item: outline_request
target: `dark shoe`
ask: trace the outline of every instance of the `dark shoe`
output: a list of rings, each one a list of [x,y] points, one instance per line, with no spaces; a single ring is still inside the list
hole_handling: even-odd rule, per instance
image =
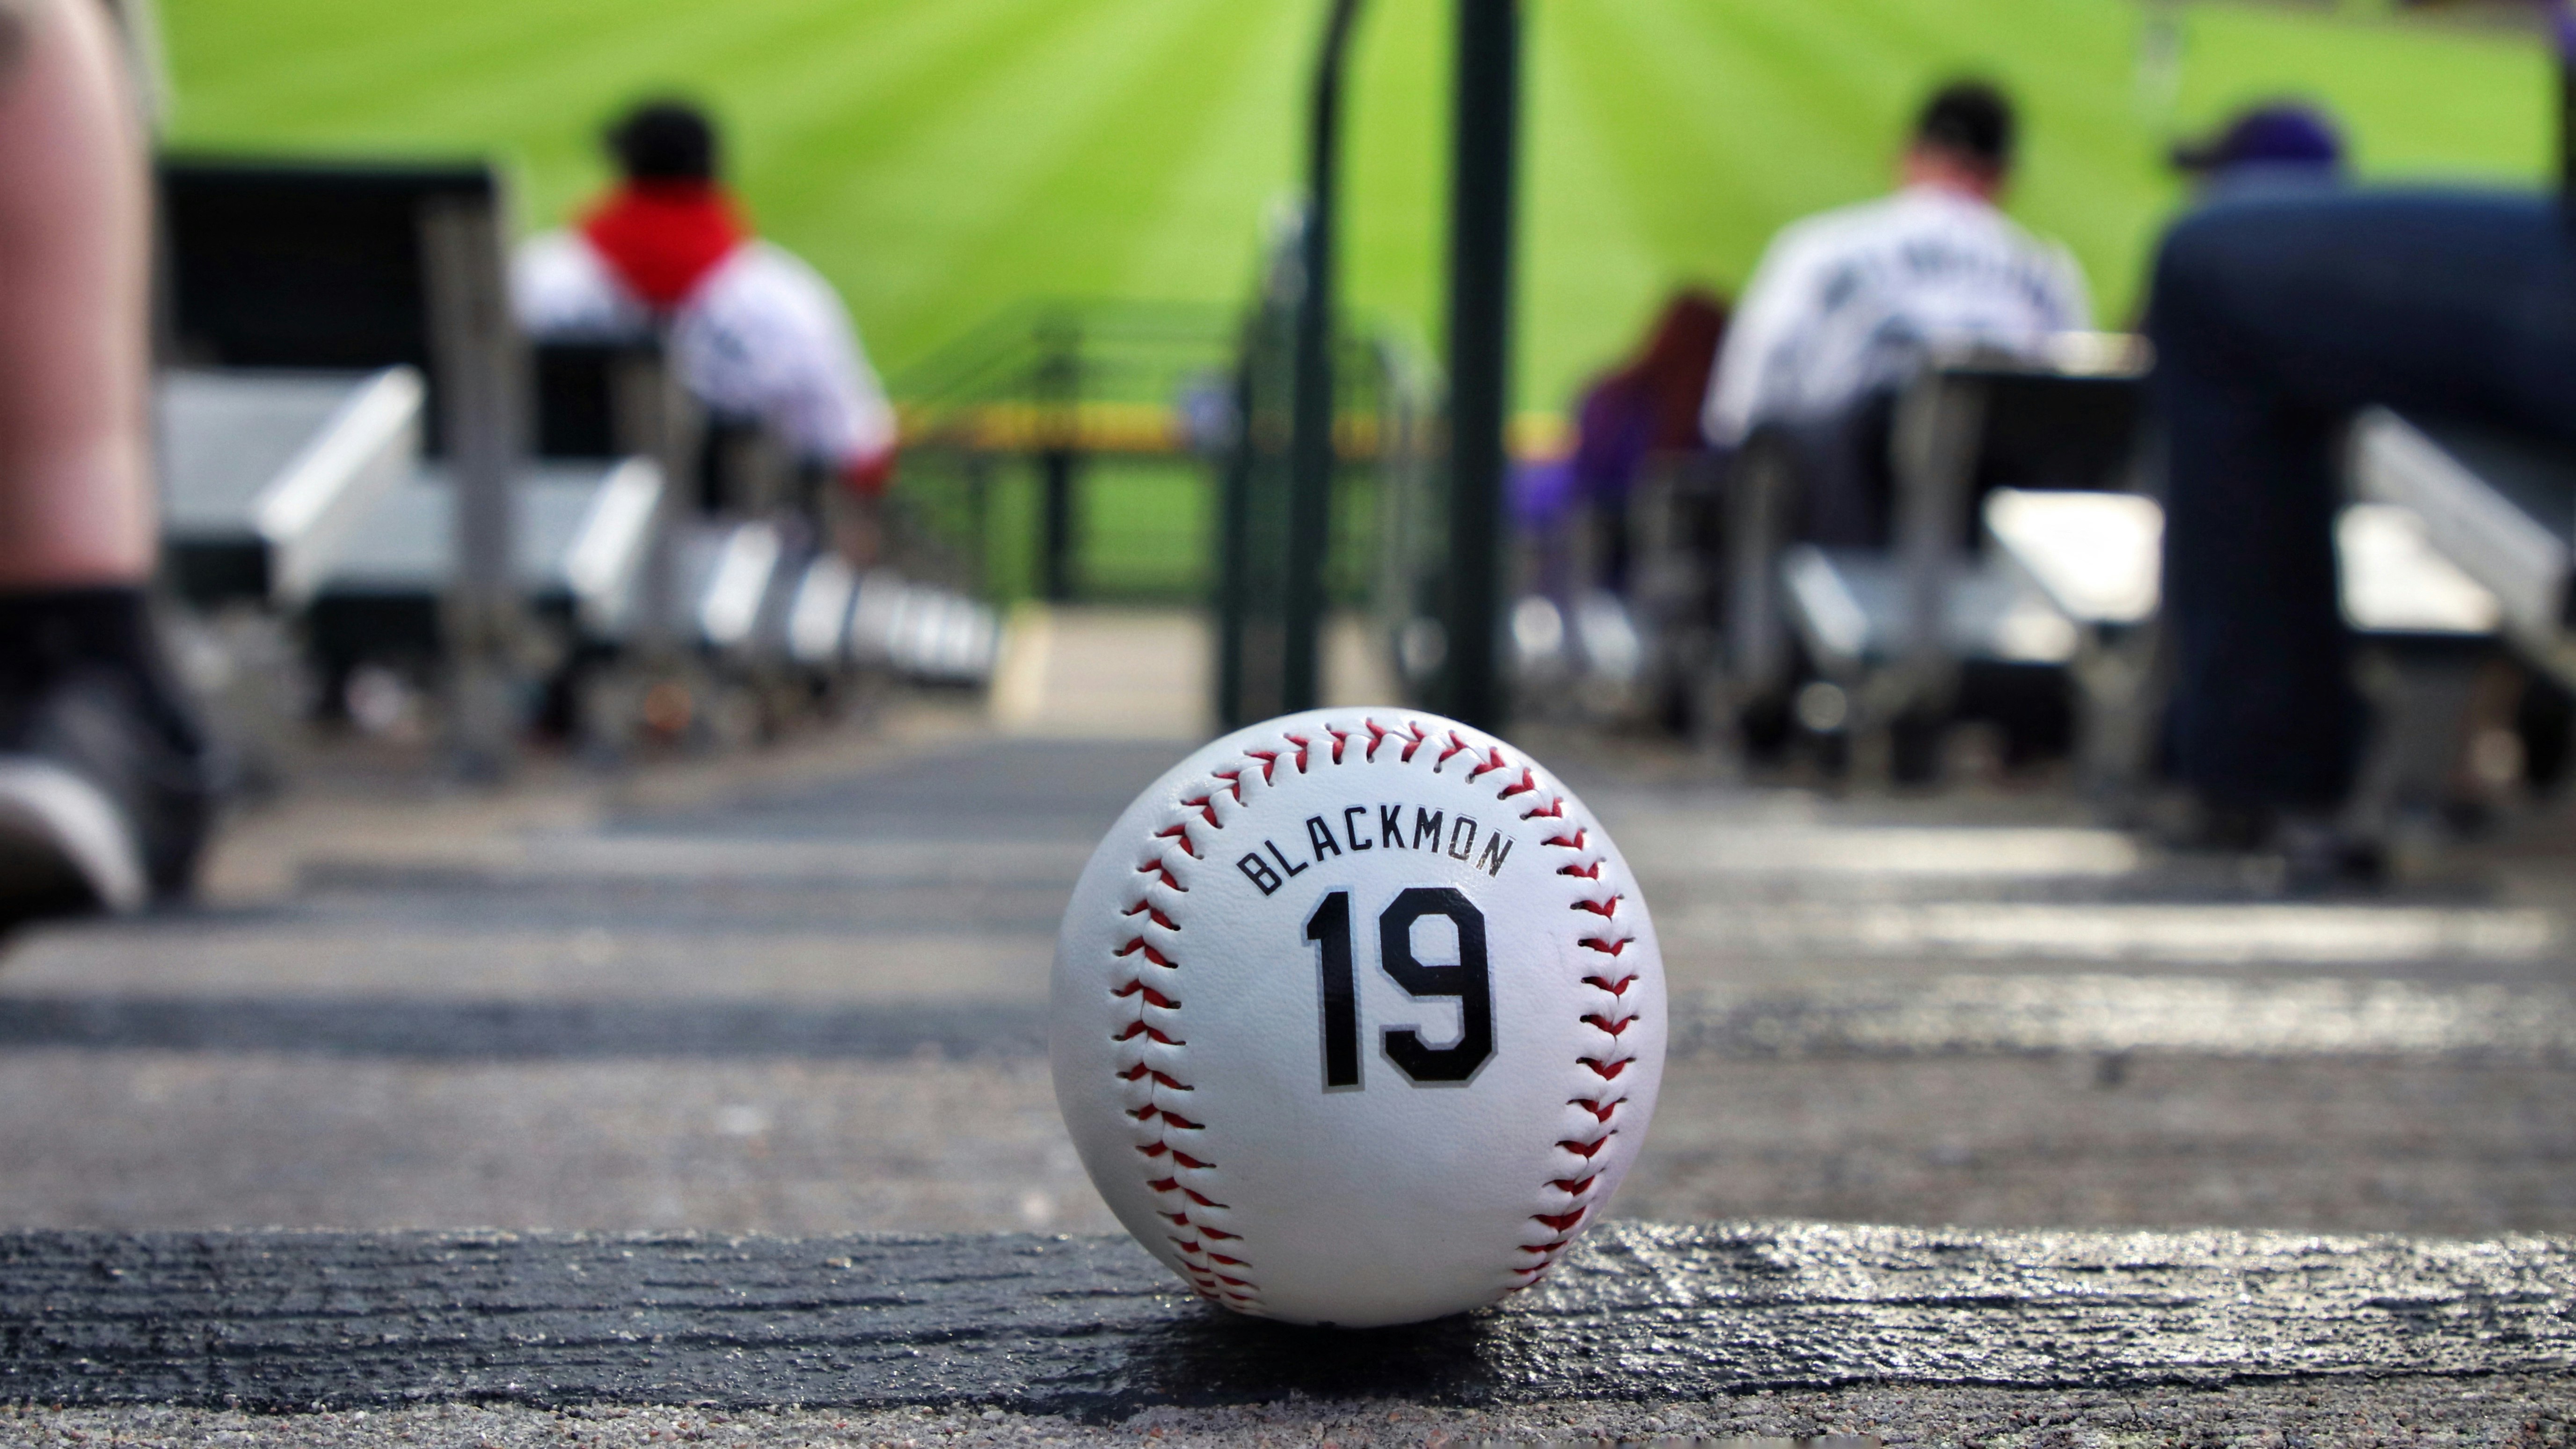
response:
[[[2379,840],[2358,834],[2335,822],[2285,815],[2277,827],[2273,844],[2283,863],[2282,889],[2290,895],[2314,895],[2334,892],[2375,890],[2387,881],[2387,853]]]
[[[2156,832],[2160,846],[2176,852],[2236,855],[2255,853],[2266,848],[2273,838],[2276,824],[2275,813],[2265,807],[2217,803],[2195,800],[2179,804],[2179,814],[2166,820]]]
[[[155,663],[107,657],[45,660],[39,668],[22,653],[0,679],[0,928],[37,916],[94,911],[127,912],[186,892],[211,825],[214,803],[207,752],[192,717]]]

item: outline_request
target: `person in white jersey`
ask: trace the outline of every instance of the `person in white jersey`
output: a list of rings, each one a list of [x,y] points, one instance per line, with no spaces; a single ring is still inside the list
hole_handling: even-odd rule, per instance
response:
[[[1796,221],[1774,236],[1746,289],[1723,345],[1702,416],[1711,443],[1735,449],[1762,426],[1776,425],[1796,441],[1807,491],[1801,535],[1824,544],[1883,544],[1887,525],[1885,441],[1892,393],[1934,351],[1975,348],[2016,356],[2036,355],[2052,334],[2090,326],[2090,308],[2082,272],[2065,248],[2032,238],[1998,209],[2012,170],[2016,126],[2009,100],[1990,83],[1961,80],[1937,91],[1921,112],[1899,164],[1895,194]]]
[[[755,237],[719,177],[716,134],[703,112],[684,102],[664,100],[638,106],[608,131],[608,141],[623,181],[572,228],[541,234],[523,245],[513,265],[513,300],[522,329],[542,340],[623,340],[667,323],[676,368],[684,385],[715,413],[766,420],[808,461],[823,466],[860,498],[875,498],[890,478],[897,446],[897,421],[838,296],[812,268],[786,250]]]

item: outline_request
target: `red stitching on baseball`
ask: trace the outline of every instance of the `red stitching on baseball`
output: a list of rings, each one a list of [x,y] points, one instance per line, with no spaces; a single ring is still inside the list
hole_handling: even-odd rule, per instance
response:
[[[1165,929],[1177,932],[1181,929],[1170,917],[1158,908],[1154,907],[1150,901],[1141,901],[1122,914],[1131,917],[1140,914],[1147,914],[1152,923]]]
[[[1364,757],[1366,761],[1373,763],[1378,746],[1392,733],[1379,725],[1372,719],[1363,720],[1363,725],[1370,733],[1371,739]]]
[[[1213,804],[1220,791],[1242,805],[1242,773],[1257,764],[1264,785],[1273,785],[1282,750],[1245,749],[1242,767],[1208,772],[1218,786],[1178,802],[1221,832],[1226,826]],[[1557,1236],[1547,1244],[1514,1248],[1541,1259],[1534,1267],[1514,1267],[1516,1292],[1543,1276],[1592,1208],[1588,1202],[1567,1213],[1531,1215]],[[1419,720],[1404,720],[1396,730],[1364,717],[1359,724],[1369,737],[1362,757],[1373,764],[1380,746],[1391,738],[1402,742],[1398,761],[1409,764],[1422,745],[1436,742]],[[1452,729],[1431,763],[1435,774],[1461,752],[1474,760],[1465,780],[1516,768],[1497,744],[1478,750]],[[1257,1286],[1248,1279],[1208,1272],[1186,1261],[1186,1278],[1203,1298],[1257,1306]],[[1159,1068],[1140,1062],[1115,1074],[1123,1081],[1188,1093],[1192,1088]],[[1204,1131],[1206,1127],[1151,1100],[1127,1115],[1163,1128]],[[1116,998],[1141,997],[1139,1009],[1179,1010],[1180,1001],[1137,979],[1114,989]],[[1193,1205],[1222,1211],[1228,1208],[1172,1177],[1161,1177],[1145,1184],[1155,1194],[1178,1193]],[[1213,1170],[1209,1164],[1161,1140],[1137,1149],[1150,1160],[1167,1159],[1185,1169]],[[1240,1241],[1240,1235],[1196,1221],[1186,1209],[1157,1215],[1210,1241]],[[1524,762],[1496,799],[1546,794],[1531,765]],[[1124,1043],[1141,1036],[1156,1044],[1183,1048],[1186,1044],[1140,1018],[1113,1039]],[[1183,821],[1154,832],[1154,840],[1174,842],[1193,861],[1205,858]],[[1124,913],[1176,933],[1182,929],[1174,917],[1147,898]],[[1579,1020],[1618,1039],[1639,1018],[1593,1012]],[[1120,958],[1140,954],[1156,967],[1179,968],[1140,935],[1115,951]],[[1619,1078],[1632,1059],[1581,1057],[1577,1063],[1604,1081]],[[1198,1255],[1239,1270],[1250,1265],[1175,1235],[1170,1239],[1184,1256]],[[1572,1178],[1550,1178],[1544,1188],[1574,1197],[1596,1188],[1599,1172]],[[1549,848],[1588,851],[1589,827],[1576,826],[1541,843]],[[1137,869],[1179,895],[1187,893],[1165,860],[1158,857]],[[1570,1099],[1606,1127],[1624,1099]],[[1634,938],[1581,937],[1578,947],[1617,958]],[[1561,1141],[1557,1146],[1589,1161],[1617,1134],[1612,1127],[1592,1142]],[[1637,978],[1633,973],[1617,978],[1586,976],[1583,981],[1621,1000]],[[1323,724],[1332,742],[1328,762],[1339,765],[1357,732]],[[1564,797],[1548,795],[1544,804],[1520,814],[1521,820],[1566,818]],[[1281,734],[1294,747],[1293,766],[1301,775],[1311,768],[1312,737]],[[1599,882],[1604,862],[1598,858],[1563,867],[1557,874]],[[1576,901],[1571,908],[1613,919],[1624,896],[1615,893],[1606,902]]]

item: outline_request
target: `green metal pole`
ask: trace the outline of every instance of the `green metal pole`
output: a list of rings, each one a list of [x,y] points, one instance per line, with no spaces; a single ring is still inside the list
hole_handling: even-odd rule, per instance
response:
[[[1519,0],[1458,0],[1450,258],[1449,336],[1450,406],[1448,583],[1445,614],[1445,708],[1456,718],[1489,731],[1503,728],[1508,706],[1497,630],[1503,599],[1503,523],[1517,115]]]
[[[1074,596],[1077,570],[1078,478],[1081,467],[1079,416],[1082,388],[1079,325],[1070,314],[1041,320],[1036,332],[1038,351],[1036,389],[1040,407],[1041,447],[1038,457],[1040,481],[1040,595],[1049,602],[1065,602]]]
[[[1320,637],[1327,604],[1325,579],[1336,454],[1333,433],[1335,414],[1334,333],[1337,164],[1343,70],[1349,38],[1361,0],[1333,0],[1317,57],[1309,121],[1308,196],[1300,247],[1302,280],[1296,317],[1283,679],[1284,708],[1291,711],[1313,708],[1321,701]]]

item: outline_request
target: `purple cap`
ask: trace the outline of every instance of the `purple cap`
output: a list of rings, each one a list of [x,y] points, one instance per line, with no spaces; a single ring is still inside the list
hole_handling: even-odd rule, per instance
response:
[[[2172,150],[2172,162],[2181,171],[2216,173],[2247,166],[2312,168],[2331,171],[2340,167],[2343,149],[2341,137],[2331,121],[2316,108],[2294,103],[2275,103],[2245,111],[2221,131],[2200,141],[2179,144]]]

